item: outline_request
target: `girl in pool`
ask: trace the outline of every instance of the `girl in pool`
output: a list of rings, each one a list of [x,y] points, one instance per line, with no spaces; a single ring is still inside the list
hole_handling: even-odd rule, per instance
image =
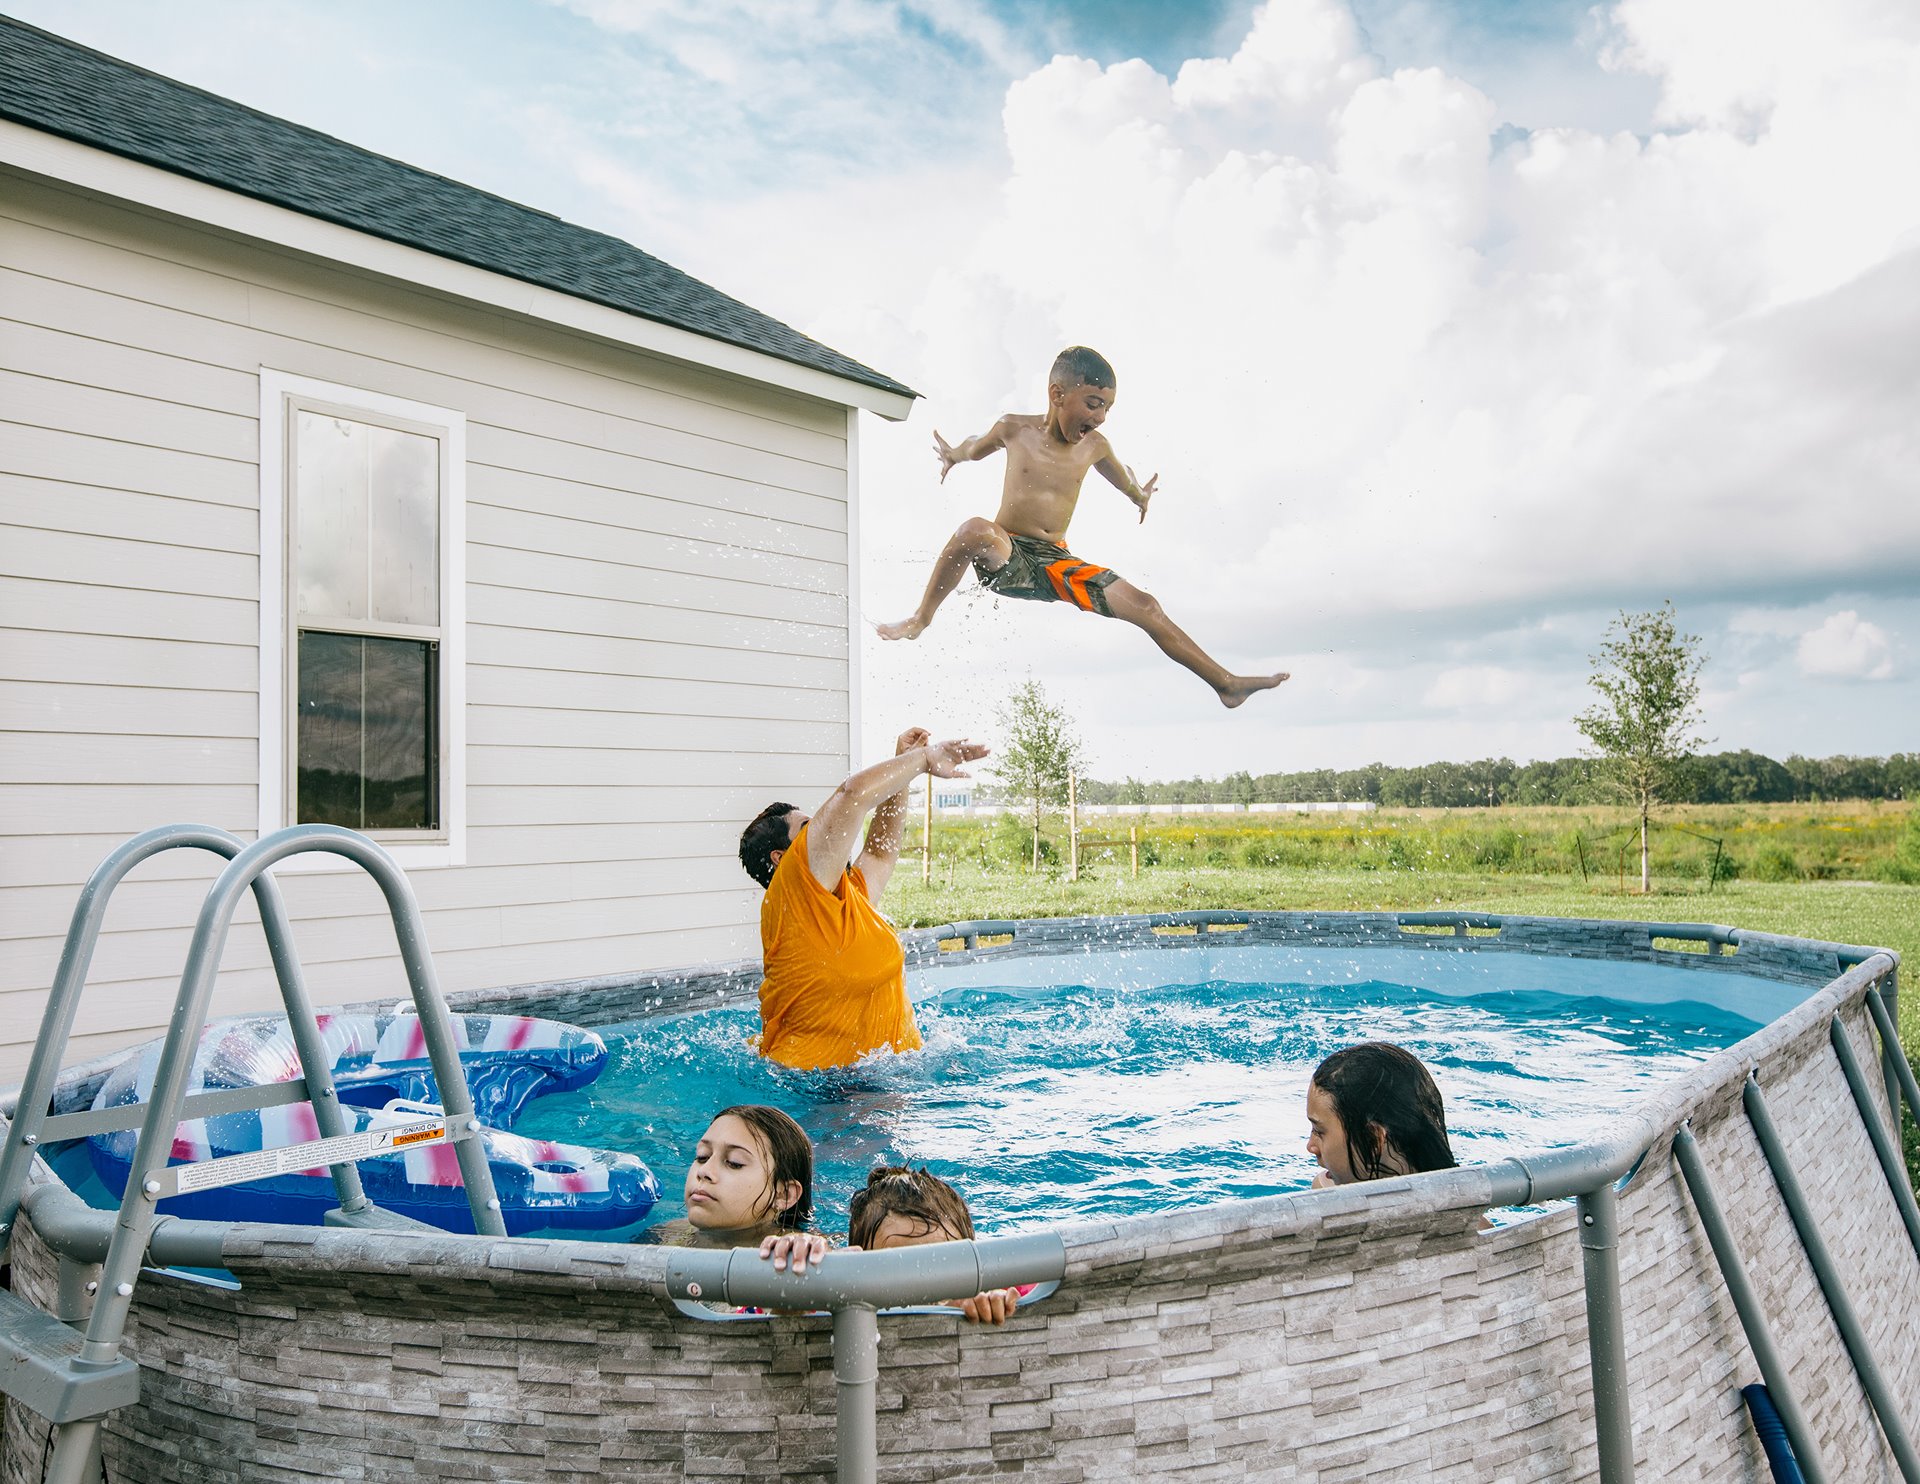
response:
[[[866,1187],[852,1197],[849,1208],[849,1250],[878,1251],[974,1238],[975,1232],[967,1204],[955,1189],[923,1168],[917,1171],[905,1166],[882,1166],[870,1171]],[[1002,1324],[1014,1311],[1020,1298],[1032,1290],[1030,1286],[986,1290],[971,1297],[943,1301],[977,1323]],[[809,1260],[817,1266],[827,1250],[826,1240],[816,1234],[790,1233],[770,1238],[761,1244],[761,1254],[782,1269],[790,1258],[795,1273],[803,1273]]]
[[[871,1251],[971,1239],[976,1235],[968,1208],[958,1191],[923,1168],[917,1171],[905,1166],[885,1166],[870,1171],[866,1188],[854,1195],[849,1206],[849,1245]],[[981,1292],[969,1298],[948,1300],[949,1306],[960,1309],[973,1322],[1004,1324],[1027,1289],[1003,1288]]]
[[[1308,1149],[1321,1166],[1313,1188],[1456,1167],[1447,1135],[1442,1097],[1430,1073],[1414,1055],[1392,1043],[1370,1042],[1343,1049],[1326,1058],[1313,1073],[1307,1095]]]
[[[685,1180],[686,1217],[651,1228],[638,1240],[669,1245],[726,1248],[748,1246],[770,1251],[778,1237],[804,1232],[812,1213],[813,1148],[806,1134],[788,1114],[765,1105],[736,1105],[716,1114],[699,1140]]]

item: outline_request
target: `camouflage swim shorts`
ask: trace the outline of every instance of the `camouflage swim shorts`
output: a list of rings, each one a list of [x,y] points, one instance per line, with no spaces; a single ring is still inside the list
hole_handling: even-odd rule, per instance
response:
[[[1011,534],[1012,550],[1008,560],[997,569],[986,569],[977,558],[973,565],[981,585],[997,595],[1026,600],[1068,602],[1085,611],[1112,617],[1105,590],[1119,577],[1111,570],[1084,562],[1068,551],[1065,545],[1022,534]]]

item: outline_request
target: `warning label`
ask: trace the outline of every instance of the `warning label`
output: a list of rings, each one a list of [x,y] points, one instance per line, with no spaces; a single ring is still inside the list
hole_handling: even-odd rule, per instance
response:
[[[428,1118],[310,1142],[236,1154],[196,1163],[170,1167],[154,1176],[161,1184],[160,1196],[183,1194],[277,1176],[285,1173],[358,1161],[372,1156],[445,1140],[447,1133],[444,1118]]]

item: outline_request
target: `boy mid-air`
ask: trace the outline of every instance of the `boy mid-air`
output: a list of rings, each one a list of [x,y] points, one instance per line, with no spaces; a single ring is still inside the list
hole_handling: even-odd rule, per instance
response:
[[[1008,598],[1068,602],[1085,611],[1122,619],[1143,629],[1164,652],[1212,687],[1224,705],[1237,708],[1252,693],[1277,686],[1289,677],[1285,672],[1256,676],[1232,675],[1168,618],[1155,598],[1108,570],[1085,562],[1070,554],[1063,540],[1088,470],[1095,469],[1134,503],[1144,521],[1158,475],[1139,485],[1099,430],[1114,402],[1115,375],[1106,359],[1086,347],[1074,346],[1062,351],[1051,368],[1045,415],[1003,415],[987,433],[951,446],[935,431],[942,482],[953,465],[1004,450],[1008,458],[1001,505],[994,521],[974,517],[962,523],[939,556],[917,611],[902,621],[876,626],[882,639],[917,639],[971,564],[984,588]]]

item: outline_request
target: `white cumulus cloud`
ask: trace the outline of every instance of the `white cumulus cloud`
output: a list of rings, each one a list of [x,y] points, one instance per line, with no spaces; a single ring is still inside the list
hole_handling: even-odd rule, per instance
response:
[[[1878,681],[1891,679],[1894,674],[1893,641],[1883,629],[1849,609],[1830,615],[1819,627],[1809,630],[1799,640],[1796,656],[1800,671],[1809,676]]]
[[[1526,678],[1515,671],[1497,666],[1468,666],[1448,669],[1441,672],[1428,687],[1423,698],[1428,705],[1449,710],[1506,706],[1526,692]]]
[[[1660,90],[1656,126],[1645,133],[1502,127],[1513,111],[1444,66],[1389,68],[1371,51],[1344,0],[1270,0],[1235,45],[1174,70],[1061,56],[1021,72],[1005,91],[1000,155],[775,205],[807,238],[773,254],[745,228],[774,198],[703,210],[695,226],[709,277],[928,394],[907,425],[868,427],[862,442],[866,616],[896,618],[912,608],[932,557],[961,518],[997,507],[999,464],[968,466],[937,486],[927,430],[956,438],[1043,403],[1045,369],[1062,344],[1091,343],[1117,366],[1120,396],[1105,429],[1123,461],[1162,480],[1147,524],[1095,478],[1072,525],[1073,549],[1154,592],[1183,627],[1232,669],[1293,669],[1282,698],[1255,698],[1218,737],[1212,698],[1135,633],[1043,612],[980,622],[958,606],[914,646],[867,644],[868,695],[967,700],[951,680],[1041,661],[1049,685],[1068,686],[1072,667],[1112,682],[1083,696],[1088,727],[1119,750],[1145,696],[1221,760],[1250,746],[1293,747],[1324,671],[1365,669],[1391,650],[1434,669],[1374,704],[1366,746],[1399,727],[1405,756],[1428,751],[1433,707],[1469,707],[1499,667],[1468,642],[1524,622],[1675,603],[1777,609],[1856,592],[1877,602],[1908,584],[1920,537],[1910,471],[1920,464],[1920,195],[1902,184],[1920,175],[1920,8],[1890,0],[1625,0],[1602,11],[1606,65]],[[1125,768],[1191,771],[1189,750]]]

